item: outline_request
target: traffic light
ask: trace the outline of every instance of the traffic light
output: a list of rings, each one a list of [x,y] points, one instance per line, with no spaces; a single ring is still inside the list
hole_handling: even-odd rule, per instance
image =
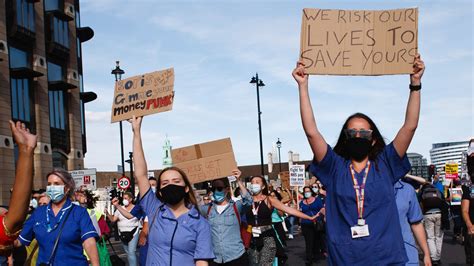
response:
[[[435,175],[436,171],[435,165],[431,164],[430,166],[429,164],[429,176],[431,177]]]
[[[118,197],[118,193],[116,189],[114,188],[110,190],[109,193],[109,200],[113,200],[111,199]]]

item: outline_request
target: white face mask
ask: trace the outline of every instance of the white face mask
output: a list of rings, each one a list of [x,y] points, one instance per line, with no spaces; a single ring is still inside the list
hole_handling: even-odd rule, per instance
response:
[[[123,200],[123,204],[126,208],[129,204],[129,201],[125,199]]]
[[[151,186],[151,189],[153,193],[156,193],[156,186]]]
[[[305,192],[304,195],[305,198],[307,199],[311,197],[312,195],[312,193],[310,192]]]
[[[37,200],[33,198],[33,199],[30,200],[30,207],[34,208],[35,210],[38,206],[38,202]]]
[[[318,193],[319,189],[317,187],[313,187],[312,190],[314,193]]]
[[[259,193],[260,193],[261,189],[262,189],[260,185],[261,184],[251,184],[250,189],[250,191],[253,192],[251,193],[255,195]]]

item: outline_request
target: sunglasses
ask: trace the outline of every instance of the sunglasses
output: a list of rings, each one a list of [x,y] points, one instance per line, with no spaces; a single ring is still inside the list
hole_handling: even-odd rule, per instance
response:
[[[346,135],[346,137],[351,138],[356,138],[357,136],[357,135],[361,138],[369,139],[369,141],[372,137],[372,130],[367,130],[363,129],[359,130],[353,129],[345,129],[344,131]]]
[[[224,190],[226,188],[224,187],[212,187],[211,190],[212,192],[216,191],[216,190],[220,192]]]

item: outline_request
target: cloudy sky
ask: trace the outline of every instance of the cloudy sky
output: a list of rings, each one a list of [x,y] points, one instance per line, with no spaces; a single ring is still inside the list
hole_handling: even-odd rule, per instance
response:
[[[237,161],[241,165],[258,164],[260,160],[255,85],[248,82],[257,71],[266,86],[260,90],[262,117],[264,159],[279,137],[282,143],[282,161],[287,161],[288,150],[300,154],[300,159],[309,160],[312,156],[300,122],[297,86],[290,73],[298,59],[302,8],[358,9],[386,9],[419,7],[419,50],[427,66],[423,81],[421,117],[418,130],[408,152],[421,152],[428,160],[431,143],[466,140],[473,136],[473,5],[470,0],[442,1],[260,1],[235,0],[227,1],[81,0],[81,23],[94,29],[95,35],[93,39],[83,44],[84,82],[86,90],[96,91],[98,99],[86,105],[87,139],[88,150],[85,159],[85,167],[101,170],[116,170],[120,160],[119,125],[110,123],[110,113],[113,94],[114,78],[110,73],[118,59],[127,77],[170,67],[175,69],[175,99],[172,111],[145,117],[142,132],[149,169],[160,169],[163,155],[162,148],[167,135],[175,148],[226,137],[231,137]],[[310,76],[310,93],[319,127],[329,144],[333,145],[346,118],[354,112],[364,112],[372,118],[388,141],[393,139],[403,122],[408,94],[409,75],[370,77],[336,76]],[[131,149],[131,129],[127,121],[124,125],[124,144],[126,155]]]

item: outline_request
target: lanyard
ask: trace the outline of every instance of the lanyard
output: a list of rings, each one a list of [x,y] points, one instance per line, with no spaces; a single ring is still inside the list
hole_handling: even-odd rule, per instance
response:
[[[46,210],[46,215],[47,227],[47,231],[48,233],[56,229],[59,225],[65,212],[65,209],[60,210],[61,212],[61,217],[60,215],[59,219],[54,226],[55,227],[51,227],[49,216],[49,210],[50,212],[49,204]]]
[[[254,215],[255,222],[255,226],[258,226],[258,212],[259,208],[263,201],[263,204],[267,204],[265,202],[266,197],[265,199],[258,202],[258,205],[257,202],[254,202],[253,206],[252,204],[252,212]]]
[[[350,164],[350,169],[352,178],[354,185],[354,189],[356,193],[356,199],[358,215],[359,220],[363,220],[364,205],[365,199],[365,186],[368,175],[368,174],[370,167],[370,161],[368,161],[365,171],[365,175],[363,178],[362,184],[359,186],[352,164]]]

